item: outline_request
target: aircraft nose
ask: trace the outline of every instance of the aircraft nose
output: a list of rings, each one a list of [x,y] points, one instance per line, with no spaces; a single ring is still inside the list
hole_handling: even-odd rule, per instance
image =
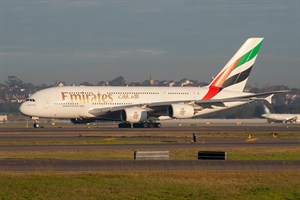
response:
[[[26,102],[24,102],[20,105],[19,110],[23,115],[28,115],[28,107]]]

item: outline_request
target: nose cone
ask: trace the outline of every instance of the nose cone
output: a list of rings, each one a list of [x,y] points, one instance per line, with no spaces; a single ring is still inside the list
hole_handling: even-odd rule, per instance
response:
[[[29,115],[29,110],[27,102],[24,102],[20,105],[19,110],[23,115],[25,115],[29,116],[30,114]]]

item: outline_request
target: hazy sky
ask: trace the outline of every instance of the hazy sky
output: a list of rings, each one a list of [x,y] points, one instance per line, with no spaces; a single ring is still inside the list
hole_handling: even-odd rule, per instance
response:
[[[249,84],[261,86],[269,84],[282,84],[292,87],[300,87],[300,1],[281,0],[224,1],[176,0],[106,0],[102,1],[92,0],[0,0],[0,46],[0,83],[4,82],[8,75],[14,75],[26,82],[32,82],[36,84],[44,83],[48,84],[57,81],[64,81],[70,84],[76,84],[87,81],[95,84],[102,80],[109,80],[121,75],[128,81],[139,81],[147,79],[151,74],[154,79],[165,80],[178,80],[185,78],[209,82],[211,77],[216,75],[248,37],[265,37],[262,48],[249,80]]]

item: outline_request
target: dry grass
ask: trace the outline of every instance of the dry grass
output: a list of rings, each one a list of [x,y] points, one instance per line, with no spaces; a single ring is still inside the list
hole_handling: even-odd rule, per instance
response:
[[[170,151],[171,158],[176,159],[184,160],[193,159],[197,159],[197,155],[198,151],[223,151],[227,152],[227,159],[230,160],[300,160],[300,147],[296,146],[291,147],[279,147],[281,148],[275,147],[218,147],[205,147],[201,148],[201,147],[193,149],[178,149]]]
[[[179,160],[197,160],[197,154],[199,150],[218,151],[226,151],[229,160],[300,160],[300,147],[294,147],[250,147],[236,148],[232,147],[212,148],[204,148],[178,149],[174,149],[170,150],[170,159]],[[86,160],[91,159],[133,159],[133,152],[137,149],[132,148],[132,149],[119,150],[115,150],[99,149],[91,151],[92,150],[65,150],[61,151],[57,150],[35,151],[0,151],[0,158],[43,158],[66,159],[82,159]],[[149,150],[147,149],[138,149],[141,150]]]
[[[22,152],[16,151],[1,151],[0,154],[0,158],[41,158],[62,159],[81,159],[85,160],[98,159],[102,159],[106,160],[110,159],[114,160],[127,159],[133,159],[133,151],[135,150],[124,150],[120,151],[114,150],[92,150],[94,151],[88,150],[62,150],[64,151],[56,150],[47,150],[45,151],[20,151]]]
[[[122,173],[118,172],[114,173],[74,174],[31,174],[27,175],[21,174],[0,174],[0,199],[201,199],[273,199],[300,199],[300,172],[278,172],[274,173],[268,172],[213,172],[191,171],[173,171],[171,172],[136,172]]]

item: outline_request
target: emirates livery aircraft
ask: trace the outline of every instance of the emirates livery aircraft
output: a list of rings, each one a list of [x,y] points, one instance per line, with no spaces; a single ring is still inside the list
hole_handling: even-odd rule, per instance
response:
[[[201,115],[226,109],[244,104],[250,101],[262,99],[270,100],[273,94],[287,91],[275,91],[256,94],[243,92],[246,83],[263,41],[263,38],[249,38],[242,46],[208,86],[202,87],[137,87],[95,86],[68,86],[54,87],[41,90],[33,94],[24,102],[20,105],[20,111],[25,115],[30,116],[35,120],[34,125],[35,128],[39,127],[38,118],[53,118],[70,119],[74,123],[87,123],[99,120],[103,120],[120,121],[119,128],[147,128],[160,127],[159,119],[173,118],[178,119],[190,118]]]

